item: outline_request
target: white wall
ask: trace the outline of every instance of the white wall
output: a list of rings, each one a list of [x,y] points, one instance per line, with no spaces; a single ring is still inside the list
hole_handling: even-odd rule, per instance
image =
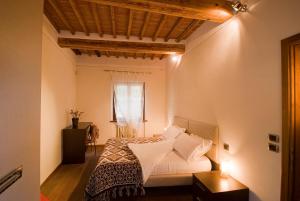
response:
[[[102,57],[102,58],[83,56],[78,57],[77,92],[77,99],[78,109],[85,112],[80,121],[93,121],[100,129],[100,137],[97,143],[100,144],[104,144],[107,139],[115,136],[115,125],[109,122],[112,120],[112,87],[110,73],[102,71],[105,69],[116,70],[127,70],[152,72],[152,75],[146,75],[146,120],[149,120],[145,125],[145,132],[147,136],[157,133],[161,133],[166,125],[166,90],[165,83],[166,85],[165,65],[164,61],[154,60],[155,61],[138,59],[128,59],[118,58],[120,59]]]
[[[0,59],[1,63],[0,68],[0,159],[0,178],[20,165],[23,165],[23,177],[19,180],[3,193],[0,196],[0,201],[15,201],[19,200],[26,201],[39,201],[39,179],[40,173],[39,169],[40,139],[41,73],[42,26],[43,0],[36,0],[20,1],[10,0],[8,1],[1,1],[0,12]]]
[[[43,27],[43,34],[42,67],[42,82],[41,105],[41,140],[40,171],[41,169],[40,183],[44,182],[46,178],[50,175],[61,162],[62,158],[62,140],[61,130],[65,127],[71,124],[70,117],[68,113],[70,109],[76,107],[76,62],[74,53],[67,49],[60,48],[57,44],[57,34],[45,16]]]
[[[281,154],[274,153],[267,151],[267,133],[276,133],[281,135],[281,56],[280,41],[285,38],[300,32],[300,0],[248,0],[250,8],[249,13],[242,13],[220,27],[212,29],[209,33],[198,37],[192,36],[187,46],[189,47],[180,64],[177,68],[170,61],[169,65],[168,100],[168,112],[169,118],[176,115],[219,125],[221,142],[230,143],[230,153],[221,150],[221,161],[230,157],[233,165],[232,175],[247,185],[251,189],[250,201],[280,201]]]

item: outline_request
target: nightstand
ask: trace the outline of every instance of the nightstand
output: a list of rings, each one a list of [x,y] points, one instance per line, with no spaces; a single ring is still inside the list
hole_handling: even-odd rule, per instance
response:
[[[194,173],[193,176],[193,201],[249,201],[249,188],[244,185],[235,179],[231,177],[225,178],[222,177],[220,171],[212,171],[208,172]]]

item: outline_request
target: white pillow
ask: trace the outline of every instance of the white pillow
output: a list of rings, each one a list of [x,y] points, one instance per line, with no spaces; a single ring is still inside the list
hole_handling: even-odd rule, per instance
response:
[[[191,160],[199,160],[199,158],[203,156],[205,154],[212,148],[212,144],[213,144],[212,140],[206,139],[194,134],[189,135],[195,140],[199,142],[199,145],[193,153],[193,154],[190,159]]]
[[[193,161],[199,159],[200,155],[202,156],[203,155],[210,149],[212,142],[208,140],[201,138],[197,136],[191,136],[185,133],[181,133],[176,139],[174,144],[174,148],[179,154],[182,157],[187,161]]]
[[[195,149],[198,147],[199,143],[199,142],[193,139],[192,137],[185,133],[181,133],[176,139],[174,144],[174,148],[179,154],[182,157],[187,161],[189,161],[190,158]]]
[[[164,136],[168,139],[176,138],[179,134],[184,133],[185,129],[186,130],[185,128],[181,128],[177,126],[171,126],[169,127],[168,127],[166,131],[163,133],[163,137]]]

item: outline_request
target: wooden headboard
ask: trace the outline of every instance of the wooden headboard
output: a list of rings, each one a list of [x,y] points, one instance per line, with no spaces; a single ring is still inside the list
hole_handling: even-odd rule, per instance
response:
[[[211,160],[215,163],[219,163],[218,153],[219,143],[219,137],[218,126],[198,121],[191,120],[176,116],[175,116],[173,120],[173,125],[176,125],[187,129],[187,133],[191,133],[213,141],[213,145],[211,149],[206,155]]]

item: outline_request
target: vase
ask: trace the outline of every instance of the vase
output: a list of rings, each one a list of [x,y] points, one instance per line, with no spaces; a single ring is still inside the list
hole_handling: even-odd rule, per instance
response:
[[[78,128],[79,118],[72,118],[72,126],[75,130],[76,129]]]

